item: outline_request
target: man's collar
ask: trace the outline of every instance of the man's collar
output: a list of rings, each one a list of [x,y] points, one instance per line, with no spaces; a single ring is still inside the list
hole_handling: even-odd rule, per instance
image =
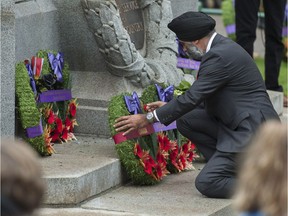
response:
[[[215,31],[212,36],[210,38],[206,49],[206,53],[210,50],[211,46],[212,43],[214,39],[217,34]]]

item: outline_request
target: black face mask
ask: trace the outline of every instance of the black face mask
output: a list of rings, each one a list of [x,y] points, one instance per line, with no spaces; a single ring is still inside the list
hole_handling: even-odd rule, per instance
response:
[[[192,44],[188,44],[190,45],[187,45],[187,49],[186,54],[190,59],[193,59],[197,61],[201,61],[202,58],[204,54],[202,51]]]

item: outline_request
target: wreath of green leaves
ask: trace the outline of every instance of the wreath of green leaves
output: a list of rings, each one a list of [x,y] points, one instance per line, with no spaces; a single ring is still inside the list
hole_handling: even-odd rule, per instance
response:
[[[115,147],[118,154],[121,162],[126,172],[134,184],[141,185],[154,185],[160,181],[155,179],[150,175],[145,172],[143,166],[141,165],[139,159],[135,156],[134,151],[135,143],[138,142],[143,150],[149,150],[150,154],[155,157],[158,150],[158,146],[153,146],[153,144],[157,138],[157,134],[153,132],[153,134],[125,141],[119,144],[116,144]],[[112,137],[119,132],[116,132],[113,126],[115,123],[115,119],[125,115],[130,115],[127,109],[126,105],[124,101],[124,96],[130,96],[130,93],[125,92],[119,95],[112,97],[109,104],[108,108],[109,120],[109,125]],[[159,101],[158,97],[157,92],[155,85],[150,85],[144,90],[140,99],[142,111],[143,109],[143,105],[154,101]],[[177,140],[179,146],[188,140],[179,134],[177,130],[177,137],[181,138]],[[175,132],[171,130],[166,132],[170,140],[176,140]],[[170,173],[174,173],[178,171],[172,166],[167,165],[167,169],[168,169]],[[165,88],[165,85],[161,85],[162,88]]]
[[[37,104],[35,98],[34,94],[30,85],[30,79],[24,62],[20,62],[16,64],[15,82],[16,92],[16,108],[20,122],[21,122],[21,126],[24,131],[28,128],[38,126],[40,122],[41,116],[40,110],[43,104]],[[40,155],[45,156],[50,155],[46,147],[43,134],[40,136],[32,138],[28,138],[24,132],[24,138]],[[38,57],[44,58],[44,61],[41,74],[44,75],[52,72],[48,59],[48,53],[52,53],[56,56],[57,52],[48,50],[41,50],[35,55]],[[66,89],[71,89],[69,67],[66,62],[62,71],[63,79],[63,83],[61,83],[61,88]],[[66,109],[68,103],[66,100],[62,102],[55,102],[55,104],[58,108],[61,117],[65,117]]]

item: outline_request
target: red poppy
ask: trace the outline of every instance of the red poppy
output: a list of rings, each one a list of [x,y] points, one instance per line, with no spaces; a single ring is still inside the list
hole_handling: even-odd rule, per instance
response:
[[[66,143],[68,140],[68,132],[69,132],[67,128],[65,127],[63,130],[61,139],[62,138]]]
[[[188,152],[189,148],[188,143],[185,143],[184,145],[183,143],[182,150],[186,155]]]
[[[178,154],[178,149],[174,149],[176,150],[171,151],[169,156],[171,161],[176,161]]]
[[[145,166],[144,170],[147,174],[151,175],[149,174],[152,174],[152,167],[149,163],[145,163]]]
[[[66,117],[65,121],[65,125],[68,129],[69,126],[69,129],[72,125],[72,123],[69,117]]]
[[[186,160],[184,156],[182,155],[180,155],[179,162],[180,162],[182,166],[181,165],[182,170],[185,169],[186,165]]]
[[[134,155],[136,155],[140,158],[144,157],[143,156],[143,152],[139,144],[136,144],[134,147]]]
[[[55,122],[55,118],[54,115],[55,115],[53,111],[51,109],[49,112],[47,123],[48,121],[48,125],[49,123],[50,125],[54,123]]]
[[[147,112],[148,112],[148,107],[146,103],[143,107],[144,111]]]
[[[153,158],[149,155],[147,160],[145,161],[147,162],[153,167],[157,166],[156,165],[156,164]]]
[[[187,160],[190,162],[192,162],[194,158],[194,154],[193,151],[191,151],[188,156]]]
[[[196,147],[196,145],[195,144],[191,142],[191,147],[190,147],[193,151]]]
[[[158,152],[156,159],[157,157],[157,163],[160,164],[164,164],[166,166],[167,163],[163,154],[159,153]]]
[[[144,171],[148,174],[152,174],[152,167],[153,169],[156,165],[155,162],[151,156],[149,155],[147,159],[147,160],[144,161],[144,169],[145,167]]]
[[[76,106],[75,102],[71,102],[69,105],[69,110],[72,117],[74,117],[76,114]]]
[[[174,143],[169,140],[167,136],[162,133],[159,133],[157,137],[159,145],[159,148],[162,150],[168,152],[166,151],[170,150],[174,148]]]
[[[61,119],[60,118],[56,118],[55,123],[56,121],[56,130],[60,133],[62,133],[63,129],[63,124]]]
[[[159,164],[156,166],[156,171],[158,179],[161,179],[163,175],[162,168]]]
[[[60,135],[61,135],[59,131],[56,129],[52,131],[50,135],[51,135],[51,140],[52,142],[61,141],[60,139]]]

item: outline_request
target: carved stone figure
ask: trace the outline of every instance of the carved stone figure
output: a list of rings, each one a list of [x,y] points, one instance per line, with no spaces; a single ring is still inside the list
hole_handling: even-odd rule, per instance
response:
[[[176,67],[177,45],[175,41],[175,35],[167,28],[167,24],[173,19],[172,12],[170,0],[82,0],[82,3],[90,30],[93,32],[101,54],[103,55],[110,73],[114,75],[124,77],[130,80],[135,86],[144,87],[153,83],[162,83],[178,85],[184,77],[183,71]],[[192,75],[189,81],[193,81]]]

